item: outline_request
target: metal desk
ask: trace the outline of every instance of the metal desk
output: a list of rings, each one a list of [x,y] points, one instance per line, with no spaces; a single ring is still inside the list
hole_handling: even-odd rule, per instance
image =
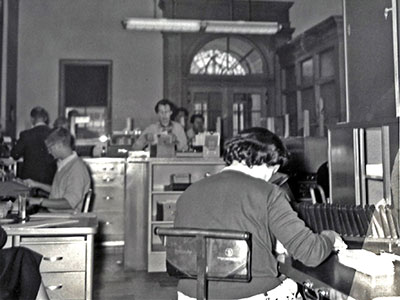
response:
[[[400,266],[399,262],[395,262],[395,272],[394,276],[376,277],[372,277],[356,271],[339,263],[338,258],[336,254],[332,254],[327,260],[317,267],[307,267],[298,261],[293,260],[287,256],[281,257],[279,264],[280,271],[288,277],[303,285],[309,292],[315,296],[315,299],[352,299],[347,297],[349,296],[358,300],[370,300],[375,297],[384,296],[400,296]]]
[[[31,223],[4,225],[3,227],[8,235],[8,241],[6,246],[24,246],[44,255],[41,265],[42,278],[51,299],[92,299],[93,284],[94,235],[97,231],[98,222],[96,215],[90,213],[73,215],[69,214],[48,213],[35,216],[31,216]],[[75,222],[70,224],[63,224],[56,225],[56,222],[62,223],[62,220],[69,220]],[[35,222],[44,227],[36,228],[29,227]],[[75,286],[79,287],[78,291]],[[47,221],[49,225],[45,225]]]

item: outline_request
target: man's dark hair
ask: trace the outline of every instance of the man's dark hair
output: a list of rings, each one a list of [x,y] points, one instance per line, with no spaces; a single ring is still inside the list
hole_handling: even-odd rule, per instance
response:
[[[261,165],[265,163],[269,166],[278,165],[276,164],[283,165],[288,161],[289,154],[286,148],[278,136],[264,128],[258,127],[254,127],[242,131],[234,137],[229,140],[225,143],[224,160],[228,166],[232,164],[234,160],[241,162],[245,162],[248,167],[251,167],[255,165]]]
[[[172,112],[174,112],[176,108],[176,107],[173,102],[172,102],[168,99],[163,99],[159,100],[156,104],[154,108],[155,112],[158,113],[159,107],[161,105],[169,105]]]
[[[49,120],[49,116],[48,112],[42,107],[38,106],[36,107],[35,107],[31,110],[30,115],[33,120],[34,124],[41,120],[47,124],[48,124]]]
[[[205,121],[204,116],[201,114],[193,114],[190,119],[190,123],[193,124],[196,118],[198,118],[202,119],[203,123]]]
[[[65,146],[71,147],[72,143],[72,138],[70,133],[68,129],[61,127],[52,130],[48,137],[47,137],[45,141],[46,145],[51,145],[56,143],[60,143],[64,145]]]

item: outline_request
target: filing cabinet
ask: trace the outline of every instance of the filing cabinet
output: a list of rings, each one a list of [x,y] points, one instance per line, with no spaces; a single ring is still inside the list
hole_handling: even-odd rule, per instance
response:
[[[99,225],[99,229],[96,238],[96,242],[100,243],[104,246],[122,246],[124,243],[124,213],[125,191],[126,160],[122,158],[109,158],[104,157],[100,158],[88,158],[84,159],[90,169],[94,194],[92,210],[98,217]]]

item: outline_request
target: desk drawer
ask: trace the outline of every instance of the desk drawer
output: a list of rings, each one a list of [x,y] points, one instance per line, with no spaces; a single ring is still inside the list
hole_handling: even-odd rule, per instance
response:
[[[86,253],[86,243],[64,243],[42,244],[37,244],[27,243],[21,242],[21,246],[31,249],[43,255],[43,258],[40,267],[40,272],[50,272],[73,271],[85,271]]]
[[[117,174],[121,174],[123,175],[125,171],[125,163],[121,162],[100,162],[96,163],[92,162],[87,162],[88,165],[92,173],[101,173],[106,174],[104,173],[112,174],[110,173]]]
[[[122,212],[111,211],[107,211],[105,212],[96,212],[98,218],[99,224],[99,231],[101,235],[111,235],[109,234],[123,235],[124,229],[124,216]]]
[[[126,178],[122,175],[113,173],[93,173],[92,176],[95,188],[99,186],[120,186],[124,184],[124,179]]]
[[[120,186],[100,187],[95,188],[95,198],[93,208],[94,211],[102,210],[107,211],[111,210],[118,211],[123,211],[124,201],[124,185],[118,185]]]
[[[85,299],[85,272],[70,272],[68,273],[42,273],[42,280],[50,299]]]

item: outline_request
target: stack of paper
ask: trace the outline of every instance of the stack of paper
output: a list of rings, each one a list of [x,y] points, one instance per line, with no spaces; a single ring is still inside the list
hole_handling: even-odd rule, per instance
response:
[[[390,276],[394,274],[393,258],[389,256],[382,255],[378,255],[370,251],[363,249],[352,249],[350,250],[346,249],[340,251],[338,255],[339,261],[340,263],[356,270],[362,273],[372,276]]]

